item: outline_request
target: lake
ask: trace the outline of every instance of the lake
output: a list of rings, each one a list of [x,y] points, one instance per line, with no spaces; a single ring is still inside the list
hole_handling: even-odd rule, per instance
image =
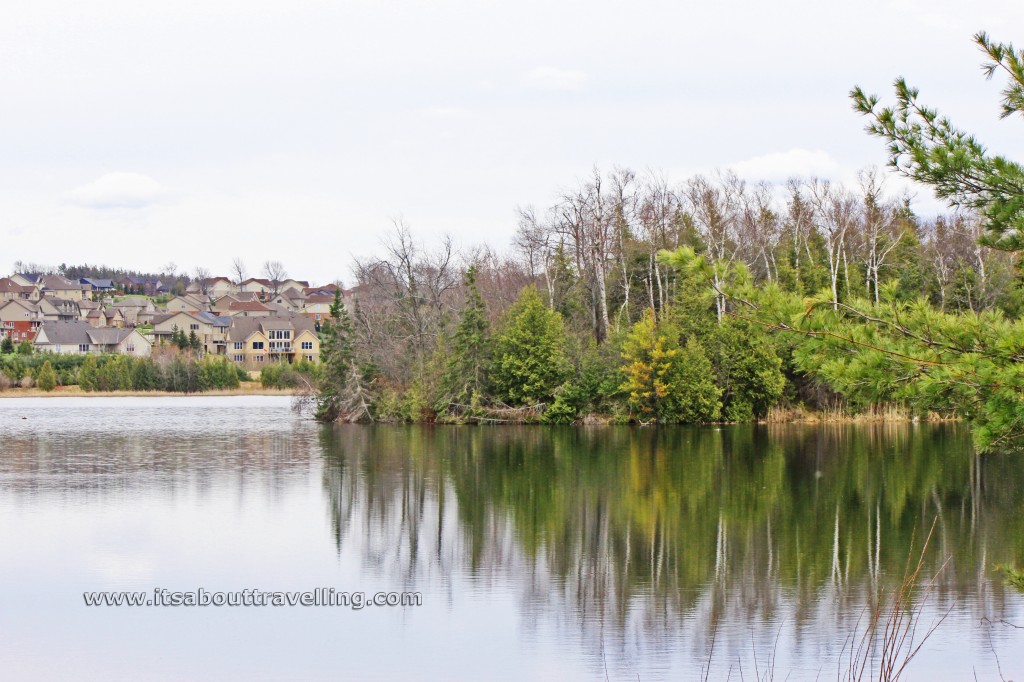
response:
[[[0,676],[5,679],[172,680],[701,680],[747,679],[844,680],[877,594],[896,588],[935,523],[920,574],[931,589],[914,592],[918,641],[945,614],[906,672],[910,680],[999,680],[1024,678],[1024,597],[1005,584],[997,564],[1024,566],[1024,470],[1017,456],[974,456],[968,429],[958,424],[733,426],[705,428],[322,426],[294,415],[287,397],[0,398]],[[350,593],[418,593],[420,606],[85,606],[83,593],[101,591],[304,592],[320,588]]]

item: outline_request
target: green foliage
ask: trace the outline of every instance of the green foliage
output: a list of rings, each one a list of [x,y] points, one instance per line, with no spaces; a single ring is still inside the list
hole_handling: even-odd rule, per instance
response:
[[[879,98],[856,87],[850,93],[856,110],[872,119],[867,132],[888,141],[889,165],[898,172],[933,189],[936,195],[957,205],[976,209],[986,217],[985,243],[997,248],[1018,251],[1024,247],[1024,167],[1002,156],[992,155],[971,135],[955,127],[951,121],[918,101],[919,92],[900,77],[895,84],[896,103],[889,107],[879,107]],[[1009,44],[993,43],[985,33],[978,33],[974,40],[991,61],[983,67],[989,79],[998,71],[1009,76],[1009,84],[1003,92],[1002,117],[1024,112],[1024,54]]]
[[[524,288],[516,303],[507,310],[503,318],[501,331],[495,341],[494,365],[492,372],[492,382],[497,396],[512,406],[521,406],[552,402],[557,388],[567,379],[570,370],[566,352],[566,341],[562,315],[546,308],[535,287]]]
[[[0,340],[0,353],[5,354],[11,354],[15,352],[15,347],[13,342],[10,336],[4,336],[2,340]]]
[[[307,382],[314,384],[319,380],[320,369],[318,365],[304,360],[294,364],[276,363],[265,364],[260,373],[260,384],[265,388],[285,389],[301,387]]]
[[[731,318],[726,320],[717,331],[717,353],[714,359],[719,386],[723,389],[723,408],[724,418],[729,421],[749,421],[765,417],[769,409],[781,399],[785,390],[786,379],[782,371],[782,362],[770,340],[761,330],[748,323]]]
[[[53,367],[49,361],[45,361],[36,379],[37,386],[42,390],[49,392],[54,390],[57,385],[57,375]]]
[[[17,350],[18,354],[26,356],[32,355],[33,351],[33,347],[32,342],[25,340],[18,345]]]
[[[99,372],[98,361],[95,355],[89,355],[79,370],[78,375],[78,385],[82,391],[90,392],[99,390]]]
[[[329,317],[323,324],[321,335],[321,368],[316,396],[315,417],[320,422],[334,422],[339,420],[358,421],[372,418],[370,407],[372,398],[365,383],[364,371],[357,362],[354,344],[354,333],[349,315],[341,300],[340,290],[336,290]]]
[[[461,311],[460,320],[449,345],[445,370],[441,378],[441,387],[444,395],[442,409],[447,409],[449,403],[465,405],[473,404],[474,396],[480,396],[486,391],[491,363],[490,327],[485,303],[476,285],[478,270],[472,265],[465,274],[464,282],[467,288],[467,299]]]

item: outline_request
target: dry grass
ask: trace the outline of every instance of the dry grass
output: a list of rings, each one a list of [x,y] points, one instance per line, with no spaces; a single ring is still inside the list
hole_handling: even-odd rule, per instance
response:
[[[771,424],[806,423],[872,423],[895,422],[913,422],[924,421],[929,422],[958,421],[957,417],[930,412],[923,417],[916,415],[903,406],[884,403],[874,405],[860,412],[851,414],[841,407],[832,407],[821,410],[811,410],[803,406],[789,407],[772,407],[762,423]]]
[[[849,648],[845,675],[841,674],[843,659],[842,653],[837,678],[851,682],[867,679],[875,679],[881,682],[895,682],[899,680],[914,657],[952,610],[953,605],[927,626],[922,636],[918,640],[918,626],[922,618],[924,606],[934,589],[936,579],[948,563],[948,557],[922,589],[918,589],[925,556],[936,525],[937,518],[933,523],[915,564],[913,560],[913,541],[901,584],[889,593],[880,593],[876,604],[868,613],[868,619],[863,631],[856,627],[844,647],[845,652]],[[920,597],[915,604],[915,593]]]

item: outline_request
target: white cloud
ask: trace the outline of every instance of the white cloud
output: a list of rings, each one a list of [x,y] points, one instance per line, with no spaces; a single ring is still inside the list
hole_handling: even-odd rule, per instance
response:
[[[136,173],[120,172],[112,172],[104,175],[91,182],[72,190],[68,195],[69,202],[83,207],[99,209],[118,208],[142,208],[166,200],[171,194],[170,189],[148,176]]]
[[[784,152],[772,153],[755,157],[728,166],[741,177],[751,180],[784,181],[792,177],[805,178],[815,176],[833,179],[845,179],[851,173],[827,153],[820,150],[811,151],[804,149],[797,148]]]
[[[580,90],[586,83],[588,79],[586,74],[579,71],[558,69],[550,66],[541,66],[534,69],[524,74],[521,81],[525,87],[542,90],[555,91],[571,91]]]

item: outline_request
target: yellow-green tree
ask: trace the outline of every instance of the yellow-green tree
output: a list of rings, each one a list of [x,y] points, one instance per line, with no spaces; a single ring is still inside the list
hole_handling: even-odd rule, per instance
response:
[[[625,362],[621,369],[626,378],[620,389],[627,393],[629,407],[643,420],[665,418],[671,402],[672,383],[675,378],[679,351],[677,343],[660,330],[653,309],[647,309],[642,317],[633,327],[624,341],[621,354]]]
[[[41,389],[48,392],[55,389],[57,382],[57,378],[56,373],[49,360],[47,360],[40,370],[37,379],[37,386]]]

